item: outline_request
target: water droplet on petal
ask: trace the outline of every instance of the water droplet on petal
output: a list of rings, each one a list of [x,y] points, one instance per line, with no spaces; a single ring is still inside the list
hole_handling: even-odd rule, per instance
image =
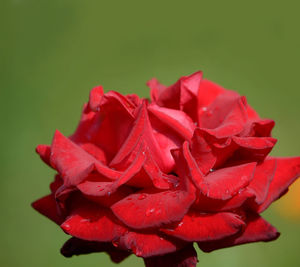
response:
[[[225,192],[227,194],[229,194],[229,190],[227,188]]]
[[[108,190],[107,195],[110,196],[111,194],[110,190],[109,192]]]
[[[178,225],[178,227],[182,227],[183,223],[184,222],[180,222]]]
[[[214,170],[215,169],[210,169],[210,172],[213,172]]]
[[[119,244],[118,240],[114,240],[113,239],[112,244],[114,247],[118,247],[119,245]]]
[[[139,195],[138,200],[142,200],[146,198],[148,196],[144,193],[143,193]]]
[[[155,208],[150,208],[146,210],[146,216],[149,217],[152,213],[153,215],[153,213],[155,210]]]
[[[67,223],[63,224],[64,231],[65,230],[67,231],[71,229],[71,225]]]
[[[207,110],[207,107],[202,107],[201,111],[202,110],[204,112],[208,111]]]

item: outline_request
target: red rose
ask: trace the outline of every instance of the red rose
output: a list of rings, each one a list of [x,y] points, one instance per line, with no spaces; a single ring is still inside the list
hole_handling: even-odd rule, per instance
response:
[[[93,252],[107,252],[114,262],[119,262],[132,253],[144,258],[145,266],[197,266],[197,255],[192,245],[195,241],[203,252],[250,242],[275,240],[279,235],[278,231],[258,214],[263,211],[275,200],[287,192],[288,186],[300,175],[300,158],[273,158],[267,156],[277,141],[270,136],[275,121],[260,118],[254,110],[247,104],[246,99],[207,80],[203,80],[201,71],[187,77],[183,77],[172,86],[166,87],[154,79],[148,82],[151,92],[151,103],[134,95],[125,96],[113,91],[104,94],[101,86],[91,90],[89,102],[84,108],[81,120],[75,133],[69,139],[57,131],[51,146],[39,145],[37,151],[45,162],[59,172],[51,186],[51,194],[33,203],[34,208],[61,226],[66,233],[74,236],[62,247],[62,255],[69,256]]]

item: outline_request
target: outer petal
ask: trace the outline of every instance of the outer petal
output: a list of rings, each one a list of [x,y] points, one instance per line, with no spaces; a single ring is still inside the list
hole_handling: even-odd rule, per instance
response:
[[[89,98],[89,106],[91,109],[92,110],[96,112],[97,111],[99,111],[102,97],[104,93],[103,91],[103,87],[102,86],[98,86],[96,87],[95,87],[91,90]]]
[[[59,215],[57,208],[57,204],[56,202],[53,194],[50,194],[32,203],[32,207],[40,213],[47,217],[51,220],[58,224],[61,224],[64,218],[63,217]]]
[[[162,228],[161,231],[167,234],[181,239],[187,241],[208,241],[221,239],[235,234],[240,231],[245,224],[244,223],[237,214],[226,212],[221,212],[213,214],[205,214],[194,211],[191,211],[183,217],[182,221],[173,229],[168,229]]]
[[[275,172],[277,163],[275,159],[266,159],[266,160],[262,162],[263,163],[257,165],[253,179],[247,188],[247,190],[249,190],[254,193],[255,197],[255,201],[258,205],[262,204],[265,200],[267,196],[269,190],[269,186],[271,182],[273,179]]]
[[[66,186],[75,185],[79,183],[93,170],[96,159],[94,158],[70,140],[62,135],[59,131],[56,131],[54,137],[51,148],[51,155],[50,159],[51,165],[55,167],[58,170],[62,177]]]
[[[117,247],[130,250],[137,256],[145,258],[160,255],[162,255],[173,252],[183,247],[186,243],[182,241],[177,240],[173,240],[169,238],[154,232],[127,232],[115,243]]]
[[[170,253],[162,256],[159,256],[147,258],[144,259],[145,265],[147,267],[156,267],[160,266],[177,267],[196,267],[198,261],[197,257],[197,253],[193,246],[189,245],[184,248],[174,253]]]
[[[121,225],[117,223],[109,209],[104,208],[96,205],[83,199],[82,198],[79,202],[78,198],[70,215],[67,219],[60,227],[67,233],[78,238],[91,241],[100,241],[104,242],[111,241],[120,237],[127,229]]]
[[[300,157],[296,157],[292,158],[277,158],[277,166],[276,170],[275,175],[270,185],[268,193],[266,199],[263,204],[259,206],[258,211],[259,213],[264,211],[272,202],[279,198],[285,193],[286,193],[288,188],[300,175]]]
[[[36,148],[36,152],[40,155],[41,159],[48,165],[51,166],[50,163],[50,159],[51,147],[47,145],[38,145]]]
[[[232,237],[222,239],[217,242],[198,242],[199,248],[205,252],[209,252],[217,249],[229,247],[242,244],[261,241],[265,242],[274,240],[278,238],[279,234],[276,229],[261,217],[255,214],[248,214],[247,222],[246,220],[247,225],[245,229],[242,233]]]
[[[95,252],[104,252],[108,253],[112,261],[116,263],[120,263],[121,262],[131,254],[131,253],[127,251],[121,250],[115,247],[110,243],[100,242],[82,240],[74,237],[73,237],[67,241],[63,246],[61,249],[61,253],[66,257],[71,257],[75,255],[87,254]]]

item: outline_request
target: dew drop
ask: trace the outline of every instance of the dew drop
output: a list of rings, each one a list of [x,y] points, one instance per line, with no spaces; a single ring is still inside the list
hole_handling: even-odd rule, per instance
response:
[[[204,112],[208,111],[207,110],[207,107],[202,107],[201,111],[202,110]]]
[[[119,244],[118,240],[114,240],[113,239],[112,244],[114,247],[118,247],[119,245]]]
[[[229,190],[227,188],[225,192],[227,194],[229,194]]]
[[[155,210],[155,208],[150,208],[146,210],[146,216],[149,217],[152,213],[153,215],[153,213]]]
[[[142,154],[145,155],[145,151],[143,151]]]
[[[71,225],[67,223],[68,224],[64,224],[63,226],[64,230],[66,230],[67,231],[71,229]]]
[[[108,190],[107,195],[110,196],[111,194],[110,190],[109,192]]]
[[[142,200],[146,198],[148,196],[144,193],[143,193],[139,195],[138,200]]]
[[[210,169],[210,172],[213,172],[214,170],[215,169]]]
[[[184,222],[180,222],[178,225],[178,227],[182,227],[183,223]]]

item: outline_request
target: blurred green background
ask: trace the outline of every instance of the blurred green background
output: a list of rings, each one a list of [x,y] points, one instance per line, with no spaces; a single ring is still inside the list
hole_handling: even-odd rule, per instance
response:
[[[1,164],[0,197],[1,219],[0,265],[4,267],[77,266],[114,266],[105,254],[95,254],[67,259],[60,255],[59,248],[68,237],[54,224],[29,207],[32,201],[48,193],[48,186],[54,174],[39,158],[34,152],[35,145],[43,143],[49,144],[56,128],[66,135],[72,134],[77,124],[83,103],[87,101],[91,87],[101,84],[107,90],[117,90],[123,93],[136,93],[144,97],[149,94],[144,82],[155,76],[168,85],[182,76],[203,69],[205,77],[247,96],[249,102],[262,116],[275,119],[277,123],[274,134],[279,141],[272,155],[292,156],[300,153],[299,99],[300,95],[299,80],[300,45],[299,30],[300,22],[298,1],[229,1],[153,1],[31,0],[0,0],[0,15],[1,39],[0,43],[1,107]],[[199,266],[227,267],[246,266],[300,266],[299,253],[300,221],[280,217],[274,206],[264,214],[283,234],[276,242],[251,244],[206,254],[199,252]],[[120,266],[142,266],[142,260],[131,257]]]

